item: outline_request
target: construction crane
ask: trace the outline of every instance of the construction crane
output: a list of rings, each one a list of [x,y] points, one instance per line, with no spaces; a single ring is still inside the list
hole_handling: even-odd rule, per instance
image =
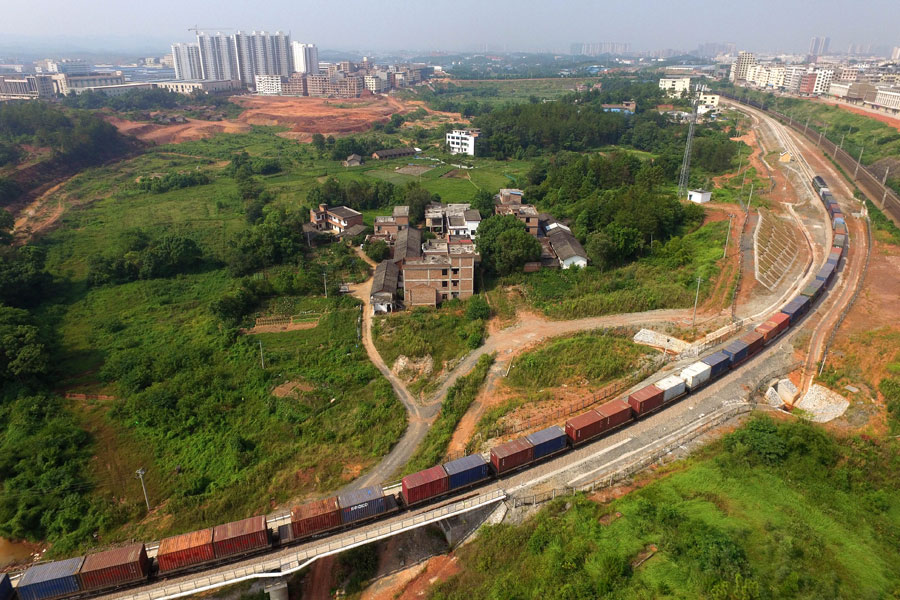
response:
[[[692,150],[692,141],[695,125],[697,118],[697,98],[692,99],[692,113],[689,122],[689,128],[686,142],[685,153],[683,159],[678,186],[678,198],[687,197],[687,189],[689,178],[691,152]]]
[[[225,30],[232,30],[235,28],[225,27],[208,27],[200,28],[198,24],[193,27],[188,29],[188,31],[192,31],[198,34],[201,32],[214,30],[218,31]]]

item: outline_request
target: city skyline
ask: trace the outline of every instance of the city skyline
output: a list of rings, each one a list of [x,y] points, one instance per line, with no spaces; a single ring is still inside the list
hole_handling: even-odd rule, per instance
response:
[[[285,31],[294,39],[315,39],[320,48],[349,51],[472,51],[486,47],[511,51],[568,53],[573,44],[613,41],[628,45],[637,52],[665,48],[693,49],[705,41],[723,40],[759,52],[806,53],[812,37],[830,36],[832,51],[845,51],[851,44],[889,48],[898,45],[898,18],[892,2],[878,0],[852,4],[854,19],[845,19],[850,3],[832,2],[810,10],[806,3],[765,0],[749,5],[722,6],[702,0],[690,0],[677,6],[646,0],[619,6],[614,10],[582,0],[568,2],[564,8],[545,3],[502,0],[486,5],[469,0],[424,4],[402,1],[377,6],[353,0],[336,5],[311,5],[298,12],[295,5],[279,0],[251,7],[237,2],[212,3],[205,1],[187,4],[161,0],[154,11],[129,14],[108,0],[96,0],[75,5],[57,0],[38,0],[36,4],[7,7],[5,22],[15,26],[0,29],[0,52],[29,47],[80,46],[86,50],[143,52],[168,48],[172,43],[196,41],[189,27],[196,25],[208,33],[241,31]],[[381,28],[369,26],[389,15],[391,27]],[[454,17],[466,27],[448,27],[446,17]],[[778,14],[778,19],[758,19],[759,14]]]

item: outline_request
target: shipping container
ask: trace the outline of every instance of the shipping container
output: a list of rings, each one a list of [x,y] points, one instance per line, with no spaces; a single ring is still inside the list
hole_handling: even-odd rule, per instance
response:
[[[577,446],[592,439],[604,432],[607,428],[607,418],[595,410],[591,410],[583,414],[570,418],[566,423],[565,428],[566,434],[573,446]]]
[[[664,391],[653,385],[648,385],[628,395],[628,402],[636,416],[642,416],[660,407],[663,403]]]
[[[831,196],[832,195],[829,188],[827,187],[822,187],[819,191],[820,197],[824,198],[823,199],[827,196]]]
[[[725,347],[722,351],[729,356],[730,362],[732,367],[736,366],[748,358],[749,356],[748,352],[749,348],[747,344],[740,340],[734,340]]]
[[[827,285],[831,280],[835,270],[835,263],[827,263],[816,273],[816,280],[823,281]]]
[[[338,495],[337,499],[341,510],[341,518],[343,525],[374,517],[389,511],[389,504],[380,486],[372,486]]]
[[[264,549],[270,546],[268,526],[265,515],[260,515],[238,521],[220,525],[214,528],[213,539],[215,554],[217,558],[221,558],[243,554]]]
[[[519,438],[503,444],[501,444],[491,449],[491,462],[497,474],[502,474],[533,461],[533,445],[525,438]]]
[[[533,459],[537,460],[556,453],[566,448],[566,435],[564,431],[561,427],[554,425],[526,436],[527,441],[533,445]]]
[[[406,476],[402,480],[401,494],[405,505],[410,506],[436,497],[445,494],[449,491],[449,483],[447,474],[441,464]]]
[[[0,600],[11,600],[14,592],[12,585],[9,578],[7,574],[3,573],[0,576]]]
[[[476,484],[490,478],[491,475],[489,466],[487,462],[481,454],[473,454],[447,463],[443,465],[448,477],[450,491]]]
[[[843,225],[839,225],[834,228],[834,235],[837,236],[844,236],[846,239],[847,231],[846,226]]]
[[[633,412],[631,406],[623,399],[619,398],[608,401],[595,410],[607,419],[607,431],[630,421],[633,417]]]
[[[773,322],[767,321],[756,327],[754,331],[755,331],[761,335],[763,339],[763,344],[767,344],[777,336],[778,326]]]
[[[710,380],[711,368],[705,363],[699,361],[690,365],[681,371],[679,376],[684,381],[687,388],[692,391],[697,389]]]
[[[215,560],[215,554],[213,546],[213,531],[211,528],[162,539],[160,543],[156,558],[160,572],[166,572],[191,566]]]
[[[778,334],[784,331],[789,327],[790,323],[789,316],[781,312],[779,312],[772,316],[768,321],[775,323],[778,327]]]
[[[808,311],[810,304],[810,300],[807,296],[799,295],[794,298],[783,307],[782,312],[789,317],[790,326],[794,324]]]
[[[293,507],[291,511],[291,520],[294,539],[299,539],[315,533],[332,529],[342,525],[341,512],[337,497],[330,497],[324,499],[307,503],[303,505]]]
[[[661,380],[656,382],[655,386],[663,391],[663,403],[668,402],[684,394],[686,390],[685,381],[676,375],[670,375]]]
[[[86,556],[79,572],[80,583],[83,590],[95,590],[114,587],[148,579],[150,563],[143,542],[130,545]]]
[[[700,360],[711,367],[710,379],[715,379],[726,371],[727,371],[731,363],[731,358],[723,352],[719,351]]]
[[[65,560],[35,565],[27,570],[17,584],[16,591],[20,600],[48,600],[76,594],[81,591],[80,582],[77,575],[85,557],[78,557]]]
[[[824,286],[824,281],[818,280],[814,280],[813,282],[804,287],[805,288],[801,291],[801,295],[809,297],[813,302],[817,299],[821,293]]]
[[[753,356],[763,349],[764,343],[763,337],[760,333],[753,331],[755,332],[750,332],[740,338],[741,341],[747,344],[748,348],[747,354],[749,358]]]
[[[829,254],[829,260],[834,258],[836,259],[840,259],[843,254],[843,248],[835,248],[833,247]]]
[[[834,226],[841,225],[846,225],[846,223],[843,217],[838,217],[833,220],[833,224]]]
[[[278,544],[284,546],[291,543],[296,539],[293,532],[293,523],[287,523],[289,524],[280,525],[277,530]]]

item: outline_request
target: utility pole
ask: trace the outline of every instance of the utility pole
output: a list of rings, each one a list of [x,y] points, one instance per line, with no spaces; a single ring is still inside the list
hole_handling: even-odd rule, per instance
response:
[[[263,347],[261,339],[257,341],[259,341],[260,355],[261,367],[264,371],[265,367],[264,360]]]
[[[750,208],[754,186],[755,185],[751,184],[751,189],[748,198],[748,203],[746,207],[747,214],[749,217]]]
[[[889,170],[889,166],[886,170],[882,183],[883,189],[882,207],[884,207],[886,202],[886,198],[888,189],[886,183],[890,168]]]
[[[149,514],[151,509],[143,476],[146,472],[143,467],[136,470],[136,476],[140,479],[147,508]]]
[[[808,117],[805,124],[804,129],[804,135],[806,135],[808,127],[809,119],[809,117]]]
[[[698,274],[697,281],[697,286],[696,290],[692,321],[692,328],[694,327],[695,323],[697,307],[699,296],[699,290],[702,279]]]
[[[841,140],[839,145],[839,149],[842,149],[843,141],[844,143],[845,133],[842,133]]]
[[[327,287],[327,274],[324,270],[323,272],[323,276],[324,286],[325,296],[326,300],[328,298]]]
[[[820,132],[819,138],[818,141],[817,146],[821,146],[822,136],[823,138],[823,132]],[[827,139],[827,125],[825,125],[824,130],[824,131],[826,135],[826,141]]]
[[[857,177],[860,166],[861,160],[864,150],[864,146],[863,146],[860,151],[860,152],[855,170],[854,175],[854,179],[858,178]]]
[[[723,258],[725,258],[727,254],[727,250],[728,244],[730,237],[730,232],[732,224],[733,214],[729,214],[729,221],[724,248],[723,249]]]

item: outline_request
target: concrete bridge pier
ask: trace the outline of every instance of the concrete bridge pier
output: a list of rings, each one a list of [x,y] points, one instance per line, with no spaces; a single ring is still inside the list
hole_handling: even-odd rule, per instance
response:
[[[264,591],[268,594],[269,600],[288,600],[288,587],[286,579],[280,578],[272,581],[265,586]]]
[[[444,519],[437,522],[437,523],[444,534],[447,544],[449,548],[453,548],[454,544],[453,525],[448,522],[451,519]]]

